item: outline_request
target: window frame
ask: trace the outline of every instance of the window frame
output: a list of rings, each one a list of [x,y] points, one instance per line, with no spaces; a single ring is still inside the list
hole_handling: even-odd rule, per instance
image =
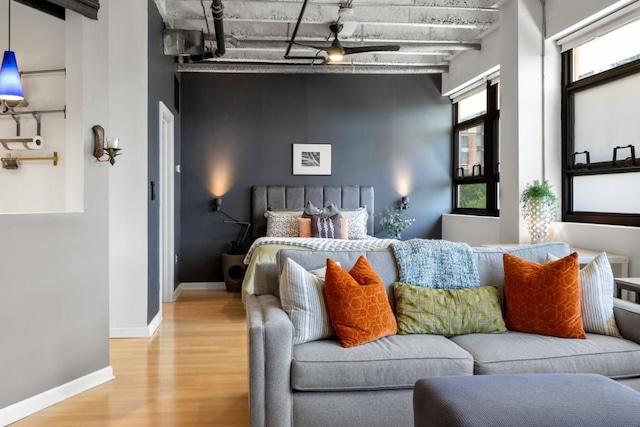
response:
[[[589,223],[640,227],[640,214],[575,211],[573,207],[573,199],[574,193],[573,178],[577,176],[618,174],[640,172],[640,161],[636,159],[637,166],[611,166],[611,161],[596,162],[592,163],[590,168],[574,168],[573,161],[573,155],[575,151],[575,93],[610,83],[629,76],[640,73],[640,59],[619,66],[578,80],[573,81],[573,48],[562,53],[562,171],[563,175],[562,186],[562,222]]]
[[[487,93],[487,100],[486,113],[468,120],[458,123],[458,102],[453,102],[452,115],[453,130],[452,135],[452,213],[456,214],[499,217],[498,200],[499,166],[499,124],[500,112],[498,108],[499,83],[492,84],[488,81],[484,89]],[[459,168],[460,139],[459,132],[479,125],[484,125],[483,152],[484,169],[481,176],[459,177],[457,172]],[[458,207],[459,191],[459,185],[486,184],[486,209]]]

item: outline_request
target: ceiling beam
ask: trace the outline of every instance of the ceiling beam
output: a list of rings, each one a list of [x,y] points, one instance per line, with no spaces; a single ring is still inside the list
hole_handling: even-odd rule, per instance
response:
[[[434,54],[425,54],[406,52],[371,52],[349,55],[345,58],[349,62],[372,65],[376,63],[382,63],[388,65],[444,65],[450,56],[447,54],[438,55]],[[277,63],[284,60],[284,49],[272,50],[249,50],[233,48],[227,48],[225,55],[218,58],[213,58],[209,61],[215,62],[236,61],[252,62],[252,61]],[[308,49],[293,48],[290,52],[291,57],[302,56],[324,56],[325,54],[316,50]]]
[[[498,10],[482,11],[459,10],[454,13],[447,9],[432,10],[427,8],[419,8],[403,6],[371,5],[367,8],[363,5],[352,9],[353,13],[342,18],[342,22],[355,22],[360,24],[407,25],[426,27],[438,26],[452,28],[488,29],[499,19]],[[236,1],[225,2],[224,17],[225,22],[276,23],[292,24],[296,22],[300,13],[299,6],[284,3]],[[316,4],[310,3],[306,8],[302,24],[328,24],[334,22],[338,19],[338,6],[331,4]],[[172,20],[186,20],[197,21],[196,25],[201,27],[205,26],[201,4],[185,4],[181,11],[168,11],[166,17]],[[212,20],[210,8],[205,7],[208,19]]]
[[[400,6],[415,7],[437,9],[470,10],[498,10],[499,0],[355,0],[351,3],[354,8],[359,7],[367,7],[373,5],[383,5]],[[237,2],[276,3],[301,5],[300,0],[224,0],[225,5]],[[343,0],[311,0],[308,4],[323,4],[339,6],[346,2]],[[196,3],[200,3],[200,0],[179,0],[182,4]]]
[[[421,27],[402,25],[384,25],[375,24],[371,25],[359,25],[351,37],[340,37],[341,41],[357,41],[363,39],[370,41],[393,40],[420,41],[440,41],[455,40],[463,42],[477,42],[485,30],[479,29],[435,27]],[[286,23],[266,23],[232,22],[225,20],[225,33],[226,37],[249,38],[261,38],[276,39],[282,37],[291,37],[293,30],[293,25]],[[332,36],[327,24],[302,24],[295,40],[303,40],[308,37],[329,40]],[[183,21],[179,20],[174,22],[174,27],[191,30],[206,30],[206,25],[195,25],[195,21]]]
[[[190,63],[178,64],[177,69],[178,72],[234,73],[269,73],[292,74],[438,74],[448,72],[448,66],[418,66],[412,67],[367,66],[337,65],[315,65],[279,64],[230,64],[206,62],[199,63]]]
[[[355,40],[341,39],[341,44],[345,47],[370,46],[384,44],[395,44],[400,45],[402,51],[409,50],[419,52],[445,52],[475,50],[480,50],[482,44],[471,42],[461,42],[453,40],[447,41],[433,41],[421,40],[411,41],[387,39],[370,40],[368,39],[353,41]],[[288,41],[288,37],[270,38],[238,37],[226,37],[226,44],[239,48],[254,49],[271,49],[286,48]],[[315,44],[320,44],[327,43],[326,38],[319,38],[299,37],[296,40],[302,43]],[[214,36],[207,37],[205,34],[205,40],[216,41]]]

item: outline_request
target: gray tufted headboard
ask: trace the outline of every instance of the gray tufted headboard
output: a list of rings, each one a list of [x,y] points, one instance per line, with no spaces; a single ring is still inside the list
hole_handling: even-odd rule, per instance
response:
[[[305,205],[309,201],[316,206],[321,207],[327,206],[333,203],[341,210],[351,210],[366,206],[366,210],[369,214],[367,226],[369,235],[373,235],[374,225],[374,190],[372,186],[335,186],[307,185],[305,186],[252,186],[251,204],[252,226],[252,234],[253,238],[264,236],[266,232],[266,219],[263,213],[269,208],[273,210],[303,210]]]

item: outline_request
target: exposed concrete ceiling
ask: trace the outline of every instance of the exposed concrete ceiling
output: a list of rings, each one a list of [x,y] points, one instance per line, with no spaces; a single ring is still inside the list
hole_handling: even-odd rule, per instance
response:
[[[400,45],[399,51],[351,54],[345,57],[341,64],[325,63],[321,60],[299,59],[294,57],[326,57],[325,51],[297,45],[292,46],[289,59],[285,59],[288,43],[292,38],[304,0],[223,0],[223,19],[226,54],[196,63],[188,63],[188,57],[180,56],[179,71],[206,72],[361,73],[446,73],[450,59],[462,51],[480,49],[480,40],[498,26],[498,0],[308,0],[301,24],[295,38],[296,42],[329,47],[333,39],[329,26],[339,20],[344,27],[338,36],[344,47],[383,45]],[[214,52],[216,47],[210,0],[156,0],[167,29],[191,30],[191,36],[203,30],[206,44]]]

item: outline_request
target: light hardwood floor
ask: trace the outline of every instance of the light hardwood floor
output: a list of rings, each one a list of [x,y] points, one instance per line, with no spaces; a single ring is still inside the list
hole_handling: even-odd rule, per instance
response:
[[[152,339],[111,339],[110,344],[110,360],[116,379],[37,413],[12,425],[17,427],[36,426],[58,427],[125,426],[199,426],[246,427],[248,422],[246,339],[244,308],[239,295],[218,291],[184,291],[177,302],[163,305],[163,322]]]

